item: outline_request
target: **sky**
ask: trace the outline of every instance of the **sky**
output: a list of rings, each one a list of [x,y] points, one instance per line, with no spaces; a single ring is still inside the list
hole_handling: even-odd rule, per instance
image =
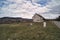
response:
[[[48,17],[55,18],[58,16],[60,16],[60,0],[0,0],[0,18],[3,17],[18,17],[27,18],[31,19],[32,17],[35,13],[40,14],[41,14],[46,18],[50,18]]]

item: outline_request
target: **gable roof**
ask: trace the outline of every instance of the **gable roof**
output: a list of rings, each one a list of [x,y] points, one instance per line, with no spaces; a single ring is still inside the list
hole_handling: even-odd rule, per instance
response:
[[[41,18],[46,19],[44,17],[36,13],[34,16],[37,15],[40,17],[43,17]]]

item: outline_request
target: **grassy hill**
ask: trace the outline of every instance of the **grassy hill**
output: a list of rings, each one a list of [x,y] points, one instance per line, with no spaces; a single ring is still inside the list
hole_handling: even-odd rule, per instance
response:
[[[12,24],[0,24],[0,40],[60,40],[60,29],[55,26],[55,25],[50,22],[47,22],[47,27],[44,28],[42,25],[42,23],[33,23],[32,27],[30,24],[31,23],[26,22],[28,23],[20,23],[16,24],[18,23]]]

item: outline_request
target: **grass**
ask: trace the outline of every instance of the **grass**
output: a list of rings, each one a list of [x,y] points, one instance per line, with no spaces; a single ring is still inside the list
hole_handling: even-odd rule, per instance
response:
[[[0,40],[60,40],[60,30],[57,26],[56,28],[56,25],[52,24],[51,22],[47,22],[47,27],[44,28],[42,25],[42,23],[33,23],[32,27],[30,24],[31,23],[26,22],[28,23],[20,23],[16,24],[18,23],[12,24],[0,24]]]

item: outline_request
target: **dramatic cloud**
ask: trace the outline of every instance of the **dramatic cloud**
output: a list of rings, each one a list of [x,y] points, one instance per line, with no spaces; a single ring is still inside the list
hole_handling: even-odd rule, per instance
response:
[[[8,16],[8,17],[23,17],[23,18],[32,18],[32,17],[35,13],[45,13],[45,12],[48,12],[49,13],[50,10],[52,10],[52,8],[57,6],[60,5],[60,1],[59,0],[56,1],[56,0],[5,0],[5,1],[2,1],[0,2],[0,17],[5,17]],[[57,9],[58,10],[58,9]],[[58,12],[59,12],[59,11]]]

